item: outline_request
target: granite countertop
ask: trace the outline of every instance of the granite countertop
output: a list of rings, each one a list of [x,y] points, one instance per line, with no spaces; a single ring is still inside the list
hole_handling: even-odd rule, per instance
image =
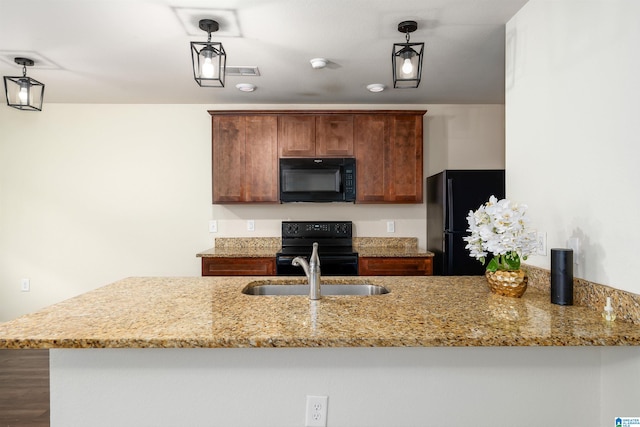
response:
[[[195,255],[198,257],[218,257],[222,258],[229,257],[275,257],[277,252],[281,250],[281,238],[273,237],[266,237],[262,238],[216,238],[214,247],[200,252]]]
[[[242,294],[240,290],[252,283],[268,281],[291,283],[300,279],[267,277],[163,277],[128,278],[0,325],[0,348],[140,348],[311,347],[397,347],[466,346],[591,346],[640,345],[640,326],[622,321],[606,324],[596,310],[582,306],[560,306],[549,303],[549,293],[530,287],[521,299],[498,296],[490,293],[483,277],[415,277],[324,278],[322,283],[342,283],[365,282],[386,286],[390,294],[373,296],[326,296],[318,301],[311,301],[305,296],[253,296]]]
[[[268,238],[216,238],[214,247],[197,253],[196,257],[274,257],[281,248],[281,238],[266,237]],[[434,257],[433,253],[418,248],[418,238],[387,238],[365,237],[353,237],[354,250],[362,257]]]

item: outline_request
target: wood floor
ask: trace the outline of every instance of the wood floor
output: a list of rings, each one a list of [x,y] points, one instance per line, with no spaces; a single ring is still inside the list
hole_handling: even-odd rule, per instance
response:
[[[49,427],[50,423],[49,390],[49,350],[10,350],[0,349],[0,427]]]

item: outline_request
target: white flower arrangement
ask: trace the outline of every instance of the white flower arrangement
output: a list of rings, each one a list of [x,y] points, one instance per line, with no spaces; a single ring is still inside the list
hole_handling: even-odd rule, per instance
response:
[[[479,260],[484,264],[487,255],[492,253],[493,257],[485,268],[489,271],[504,270],[512,271],[520,268],[521,259],[526,260],[528,255],[535,253],[538,248],[536,233],[527,229],[529,219],[525,216],[527,205],[513,203],[506,199],[498,200],[495,196],[491,196],[488,202],[482,205],[475,211],[470,211],[467,217],[470,235],[463,239],[468,243],[466,247],[470,252],[470,256]]]

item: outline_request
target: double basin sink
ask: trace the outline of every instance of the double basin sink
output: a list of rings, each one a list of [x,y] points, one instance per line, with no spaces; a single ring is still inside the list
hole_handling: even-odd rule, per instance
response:
[[[302,283],[294,283],[262,281],[258,282],[253,282],[247,285],[242,291],[243,294],[258,296],[280,296],[309,295],[310,288],[308,284]],[[389,290],[383,286],[365,283],[331,284],[321,284],[321,295],[326,296],[367,296],[388,294]]]

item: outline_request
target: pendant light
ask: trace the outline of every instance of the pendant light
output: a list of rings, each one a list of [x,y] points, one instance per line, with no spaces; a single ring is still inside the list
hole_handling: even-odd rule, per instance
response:
[[[190,42],[194,76],[195,81],[202,87],[224,87],[226,60],[226,54],[221,43],[211,42],[211,33],[218,31],[219,25],[216,21],[209,19],[203,19],[199,21],[199,28],[208,33],[207,42]]]
[[[398,31],[405,33],[406,43],[397,43],[393,44],[392,60],[394,88],[416,88],[420,85],[424,47],[424,43],[410,43],[410,33],[415,31],[417,27],[416,21],[404,21],[398,24]]]
[[[26,67],[35,65],[32,59],[18,57],[13,60],[23,67],[23,76],[4,76],[5,92],[8,106],[27,111],[41,111],[43,102],[44,84],[26,76]]]

